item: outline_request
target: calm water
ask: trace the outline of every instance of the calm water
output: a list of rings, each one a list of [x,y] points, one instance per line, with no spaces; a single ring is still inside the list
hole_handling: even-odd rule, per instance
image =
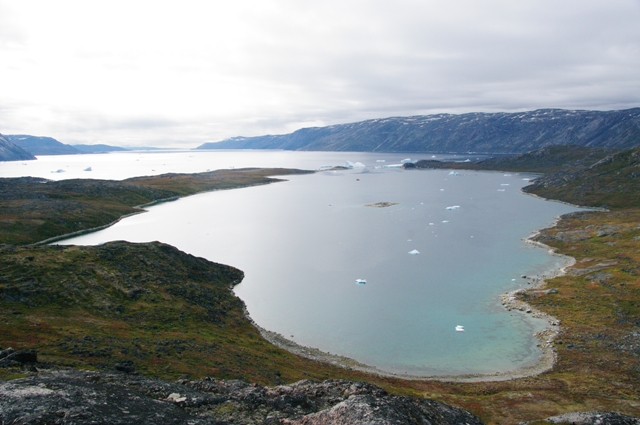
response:
[[[223,160],[238,167],[252,165],[316,168],[326,164],[342,165],[345,160],[363,162],[368,168],[301,176],[287,176],[284,183],[196,195],[150,208],[148,212],[124,220],[102,231],[63,242],[90,245],[120,239],[138,242],[160,240],[192,254],[240,268],[247,275],[235,292],[244,300],[253,319],[264,328],[281,333],[299,343],[346,356],[387,371],[420,375],[444,375],[504,371],[534,363],[540,354],[532,334],[543,327],[544,322],[501,308],[498,295],[525,284],[519,275],[541,273],[560,266],[560,259],[521,240],[535,230],[549,225],[556,216],[576,209],[562,204],[544,201],[519,193],[528,176],[486,172],[410,171],[374,167],[399,161],[407,155],[278,152],[265,154],[262,164],[254,163],[263,152],[230,153]],[[61,163],[83,159],[85,164],[104,164],[119,178],[148,173],[149,165],[128,154],[60,158],[41,167],[58,169]],[[211,153],[162,153],[162,168],[156,156],[154,170],[192,172],[218,168]],[[384,201],[399,203],[388,208],[372,208],[364,205]],[[455,325],[463,325],[466,332],[455,332]],[[356,279],[366,279],[366,285],[356,284]],[[73,171],[53,174],[72,176]]]

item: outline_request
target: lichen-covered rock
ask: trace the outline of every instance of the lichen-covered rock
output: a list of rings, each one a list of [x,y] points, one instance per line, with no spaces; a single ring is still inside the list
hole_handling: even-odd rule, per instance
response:
[[[82,424],[97,423],[120,424],[140,423],[149,424],[283,424],[294,425],[334,424],[390,424],[425,424],[434,425],[457,424],[482,425],[481,421],[469,412],[434,401],[393,395],[371,384],[339,380],[332,380],[321,382],[305,381],[274,387],[265,387],[236,380],[220,381],[207,378],[193,381],[183,380],[171,382],[125,373],[106,373],[65,370],[43,373],[25,378],[0,383],[0,423],[31,424]]]

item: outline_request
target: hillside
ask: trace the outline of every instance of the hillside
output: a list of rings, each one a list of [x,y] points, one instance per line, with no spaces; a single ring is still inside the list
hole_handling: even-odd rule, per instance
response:
[[[219,142],[202,144],[198,149],[273,149],[323,151],[408,152],[469,152],[492,153],[522,153],[553,145],[578,145],[596,147],[625,149],[640,144],[640,108],[618,111],[579,111],[548,109],[516,113],[471,113],[459,115],[445,114],[377,119],[348,124],[301,129],[290,134],[252,137],[236,137]]]
[[[498,156],[476,161],[464,162],[452,162],[433,160],[421,160],[404,165],[405,168],[444,169],[463,169],[486,170],[543,173],[554,173],[564,171],[577,171],[589,166],[615,152],[614,150],[573,145],[555,145],[538,149],[530,152],[514,155]]]
[[[570,203],[612,209],[640,208],[640,146],[631,149],[611,154],[588,166],[581,169],[562,171],[545,175],[535,180],[532,185],[526,187],[523,191],[552,199],[560,199]]]
[[[42,137],[26,135],[6,135],[5,137],[11,142],[28,152],[34,155],[62,155],[77,154],[81,152],[69,145],[64,144],[51,137]]]
[[[0,161],[32,160],[37,159],[33,155],[6,139],[7,138],[0,133]]]

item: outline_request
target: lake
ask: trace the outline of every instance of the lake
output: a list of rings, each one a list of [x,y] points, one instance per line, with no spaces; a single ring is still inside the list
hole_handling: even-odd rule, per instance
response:
[[[231,151],[227,152],[171,152],[47,157],[43,163],[11,164],[16,170],[22,167],[44,177],[123,177],[168,172],[196,172],[208,169],[251,166],[316,168],[326,165],[343,165],[346,160],[365,164],[363,168],[284,177],[287,181],[275,184],[199,194],[149,208],[147,213],[130,217],[104,230],[59,243],[91,245],[113,240],[140,242],[159,240],[192,254],[244,270],[246,279],[234,289],[257,324],[298,343],[348,357],[388,372],[424,376],[495,373],[535,364],[541,353],[533,333],[546,327],[546,321],[502,308],[498,295],[527,285],[520,275],[538,275],[560,267],[564,260],[522,240],[536,230],[551,225],[555,217],[578,208],[525,195],[519,191],[531,176],[510,173],[432,170],[405,170],[381,167],[398,162],[409,155],[352,153]],[[383,209],[366,205],[378,202],[396,203]],[[455,332],[456,325],[462,325],[466,332]],[[91,165],[92,172],[81,171]]]

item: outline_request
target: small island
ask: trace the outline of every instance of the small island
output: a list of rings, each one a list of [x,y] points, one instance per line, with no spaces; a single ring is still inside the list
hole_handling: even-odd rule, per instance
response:
[[[369,207],[382,208],[389,207],[395,205],[399,204],[398,203],[392,202],[376,202],[378,203],[373,203],[367,204],[364,206]]]

